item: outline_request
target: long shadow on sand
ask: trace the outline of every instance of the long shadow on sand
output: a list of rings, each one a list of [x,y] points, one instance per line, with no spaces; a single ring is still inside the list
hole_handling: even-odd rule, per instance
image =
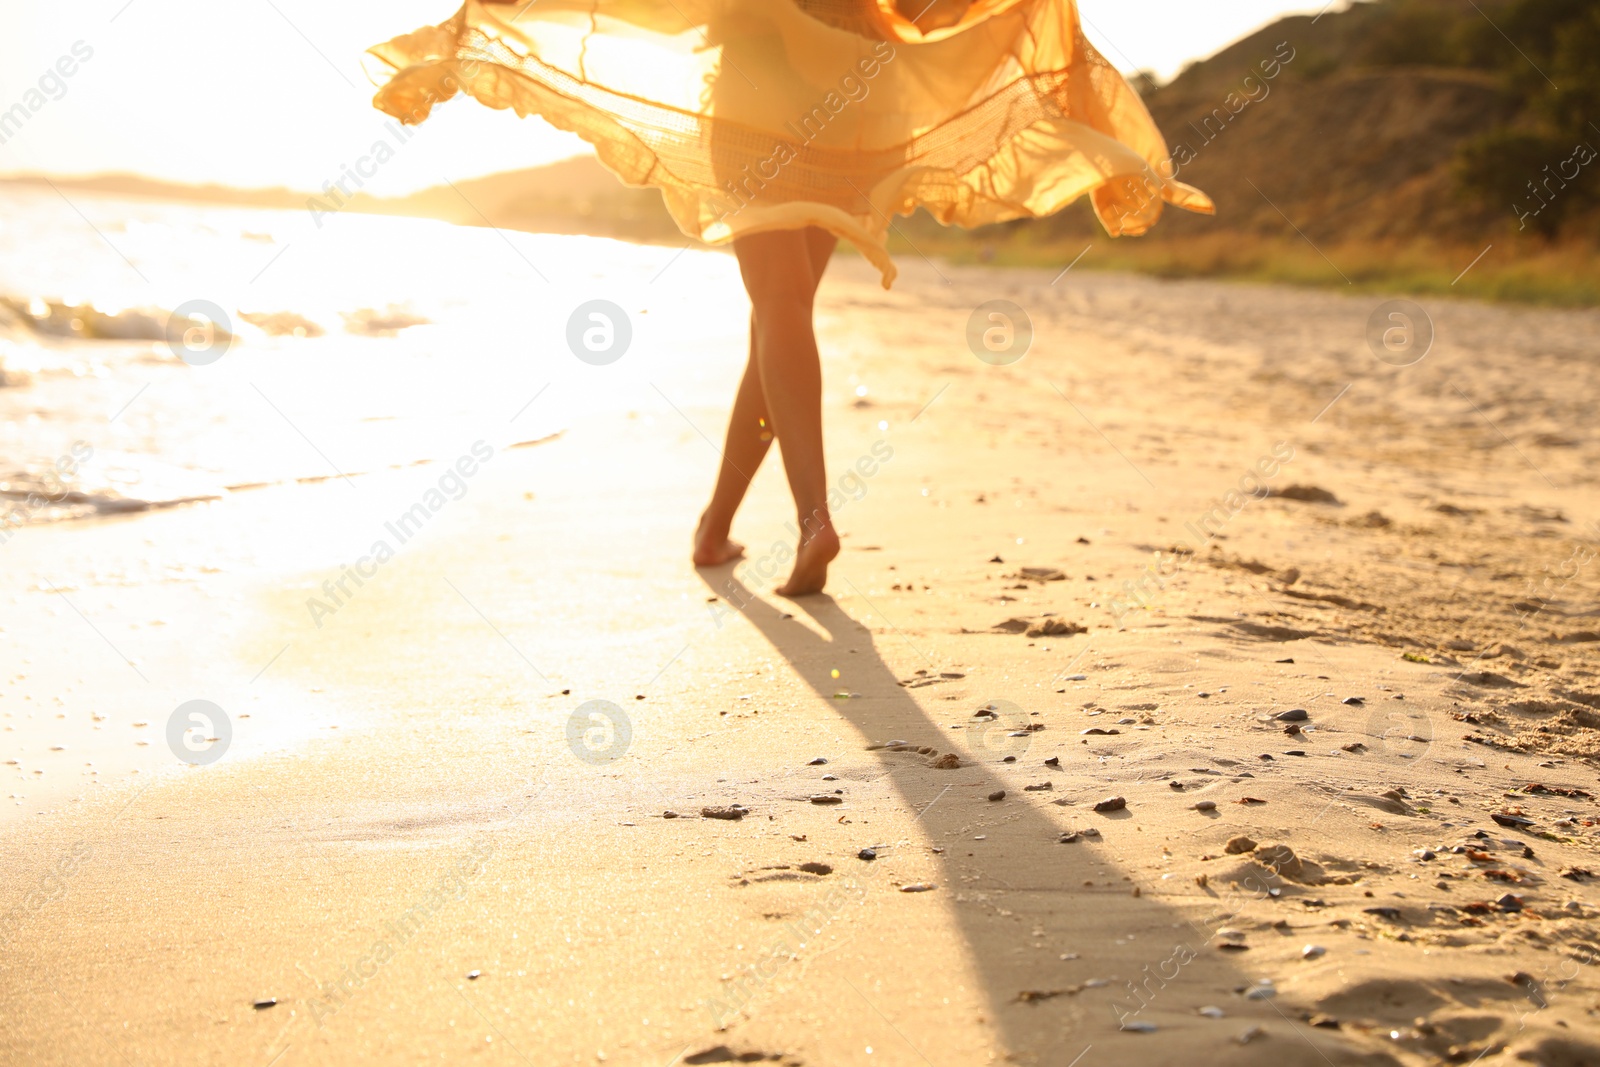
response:
[[[1133,819],[1091,815],[1092,797],[1079,797],[1072,807],[1051,807],[1049,799],[1062,793],[1011,793],[999,804],[986,799],[993,791],[1019,786],[996,775],[1004,752],[980,752],[975,763],[951,741],[965,733],[937,723],[912,698],[877,652],[870,631],[825,594],[794,602],[828,634],[827,641],[717,569],[700,572],[712,590],[736,605],[804,680],[852,725],[865,743],[898,739],[963,756],[959,770],[935,769],[926,755],[880,750],[876,754],[909,809],[917,812],[942,866],[937,889],[966,942],[1008,1050],[1022,1062],[1068,1064],[1093,1040],[1118,1027],[1118,1011],[1138,1010],[1141,1000],[1127,983],[1137,984],[1147,1005],[1136,1018],[1170,1028],[1180,1012],[1196,1031],[1189,1052],[1232,1045],[1224,1055],[1229,1063],[1348,1062],[1335,1042],[1319,1035],[1317,1044],[1332,1060],[1295,1041],[1295,1051],[1280,1041],[1270,1053],[1228,1041],[1243,1022],[1225,1029],[1191,1014],[1201,1004],[1226,1003],[1230,1015],[1259,1016],[1287,1038],[1289,1028],[1271,1004],[1241,1001],[1233,991],[1250,983],[1207,940],[1209,927],[1190,923],[1161,903],[1134,894],[1105,845],[1081,838],[1077,844],[1059,844],[1060,829],[1096,824],[1123,847],[1159,848],[1156,838],[1136,844]],[[1050,777],[1041,752],[1017,757],[1029,783]],[[1024,993],[1068,990],[1090,978],[1112,979],[1111,986],[1027,1001]],[[835,664],[849,668],[845,683],[863,699],[832,700],[841,683],[830,675]],[[1169,932],[1115,945],[1126,933],[1143,930]],[[1248,899],[1242,897],[1220,908],[1212,928]],[[1058,946],[1071,946],[1082,958],[1060,961]],[[1253,900],[1247,910],[1263,914],[1271,906]],[[1112,1040],[1137,1041],[1140,1036],[1127,1033]]]

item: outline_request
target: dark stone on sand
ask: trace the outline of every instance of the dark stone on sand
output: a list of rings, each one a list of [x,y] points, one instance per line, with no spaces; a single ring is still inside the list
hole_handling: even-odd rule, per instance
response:
[[[277,998],[273,997],[255,1001],[252,1006],[257,1011],[265,1010],[275,1006],[278,1003]]]
[[[749,814],[749,809],[741,805],[733,805],[725,807],[703,807],[700,814],[705,818],[737,821]]]
[[[1112,796],[1097,802],[1094,806],[1094,811],[1102,813],[1117,811],[1126,809],[1126,799],[1120,796]]]
[[[1110,729],[1093,727],[1080,731],[1080,735],[1113,735],[1120,734],[1120,731],[1114,728]]]
[[[858,853],[858,858],[864,861],[871,861],[877,859],[877,853],[875,849],[870,847],[860,849]]]
[[[1044,762],[1045,766],[1060,767],[1060,757],[1049,757]]]
[[[678,812],[671,810],[665,810],[662,815],[662,819],[676,819],[680,817]]]
[[[1523,910],[1524,904],[1521,898],[1513,894],[1508,893],[1499,898],[1495,903],[1503,910],[1509,912],[1518,912]]]
[[[812,804],[824,805],[837,804],[842,803],[843,798],[836,794],[814,794],[809,799]]]
[[[1377,906],[1363,909],[1364,913],[1371,914],[1390,921],[1399,921],[1402,917],[1402,913],[1399,908],[1390,906]]]
[[[990,793],[987,799],[992,802],[995,802],[1004,800],[1006,796],[1006,791],[1002,789]]]
[[[1087,632],[1087,628],[1079,624],[1067,621],[1059,618],[1047,617],[1027,627],[1025,635],[1031,637],[1054,636],[1068,636]]]
[[[828,763],[827,757],[817,757],[809,761],[808,765],[815,766],[824,765]]]
[[[1364,704],[1366,700],[1362,697],[1347,697],[1342,702],[1342,704],[1355,706]]]
[[[1281,712],[1273,717],[1279,721],[1288,722],[1298,722],[1308,720],[1309,716],[1305,708],[1296,708]]]
[[[1491,817],[1498,825],[1514,828],[1525,828],[1534,825],[1534,820],[1521,815],[1506,813],[1491,813]]]
[[[1311,503],[1321,503],[1337,505],[1341,503],[1333,493],[1320,487],[1296,484],[1292,484],[1279,490],[1272,490],[1269,495],[1285,499]]]

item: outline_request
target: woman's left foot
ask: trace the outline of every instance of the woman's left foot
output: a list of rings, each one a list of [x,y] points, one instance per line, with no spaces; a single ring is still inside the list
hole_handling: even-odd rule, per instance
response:
[[[707,516],[703,514],[696,530],[692,559],[695,566],[700,567],[718,566],[743,557],[745,548],[742,544],[727,537],[725,530],[719,533],[708,528]]]

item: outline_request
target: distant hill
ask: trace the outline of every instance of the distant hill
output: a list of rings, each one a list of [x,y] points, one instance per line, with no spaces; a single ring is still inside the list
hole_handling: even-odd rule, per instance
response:
[[[659,241],[678,234],[655,190],[625,187],[592,156],[580,156],[545,166],[501,173],[429,188],[407,196],[384,198],[358,192],[343,210],[431,218],[467,225],[488,225],[539,232],[580,233]],[[81,178],[23,176],[0,180],[17,184],[52,184],[61,188],[102,194],[234,206],[304,210],[311,198],[327,199],[325,194],[285,189],[239,189],[217,185],[191,185],[122,174]]]
[[[667,214],[658,190],[624,186],[592,156],[580,156],[548,165],[432,187],[406,197],[382,200],[358,195],[350,204],[354,209],[435,218],[468,225],[488,224],[513,229],[659,240],[675,237],[679,231]]]
[[[1546,158],[1500,159],[1502,197],[1490,197],[1465,179],[1472,148],[1507,129],[1540,125],[1520,74],[1534,67],[1489,21],[1505,25],[1526,2],[1480,0],[1479,9],[1451,0],[1380,0],[1318,17],[1295,16],[1282,19],[1187,68],[1165,86],[1142,83],[1147,105],[1170,143],[1182,179],[1205,190],[1218,204],[1215,219],[1170,212],[1154,233],[1169,239],[1222,231],[1260,235],[1299,231],[1314,241],[1398,239],[1468,244],[1519,230],[1513,194],[1569,155],[1580,130],[1564,139],[1552,130]],[[1091,233],[1086,211],[1036,223],[1052,233]],[[1597,199],[1572,196],[1564,217],[1568,230],[1583,229],[1583,211]],[[1563,6],[1563,0],[1535,0],[1548,11]],[[1600,150],[1600,130],[1590,130],[1590,142]],[[1600,193],[1600,174],[1590,180]]]

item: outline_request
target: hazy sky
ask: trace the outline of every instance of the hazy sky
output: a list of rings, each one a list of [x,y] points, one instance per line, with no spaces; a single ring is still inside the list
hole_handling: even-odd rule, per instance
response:
[[[71,174],[123,171],[182,181],[317,189],[362,153],[381,131],[383,118],[369,106],[373,90],[360,62],[364,47],[450,16],[458,6],[450,0],[385,0],[383,4],[330,0],[101,0],[54,4],[8,0],[0,17],[0,113],[22,100],[63,57],[90,56],[65,63],[74,73],[48,85],[47,102],[0,149],[0,173],[31,171]],[[1169,77],[1188,59],[1204,57],[1284,13],[1319,10],[1320,1],[1272,0],[1080,0],[1087,35],[1123,69],[1149,68]],[[523,120],[458,100],[442,108],[367,186],[379,194],[403,192],[453,179],[543,163],[585,151],[583,143],[534,119]]]

